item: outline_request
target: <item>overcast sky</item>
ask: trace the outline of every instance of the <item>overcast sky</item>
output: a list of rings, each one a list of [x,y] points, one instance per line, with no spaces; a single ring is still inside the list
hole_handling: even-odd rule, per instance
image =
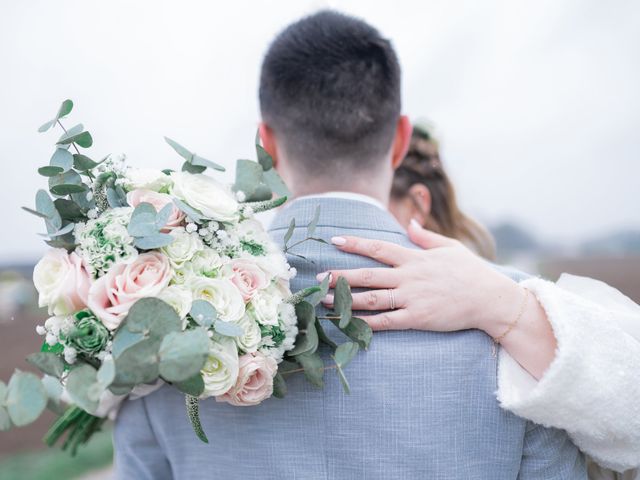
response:
[[[58,133],[37,134],[36,128],[54,114],[61,99],[72,98],[77,105],[68,124],[82,122],[94,135],[95,144],[88,154],[97,159],[110,152],[126,152],[131,163],[140,166],[179,166],[179,161],[162,140],[164,134],[232,169],[236,158],[253,158],[252,140],[258,120],[257,84],[261,59],[271,38],[292,20],[327,5],[365,18],[393,40],[404,69],[404,110],[413,118],[427,118],[436,123],[442,140],[444,162],[454,178],[464,207],[486,223],[514,218],[534,230],[540,238],[573,241],[612,229],[640,226],[640,2],[564,1],[331,1],[147,1],[25,0],[0,4],[0,191],[4,221],[0,236],[0,262],[35,258],[46,247],[34,233],[44,230],[40,220],[19,210],[19,205],[32,205],[36,189],[46,185],[35,169],[47,163]]]

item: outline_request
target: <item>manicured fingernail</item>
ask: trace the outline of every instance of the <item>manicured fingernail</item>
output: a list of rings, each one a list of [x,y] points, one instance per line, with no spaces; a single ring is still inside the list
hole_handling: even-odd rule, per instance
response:
[[[410,222],[411,226],[415,228],[421,229],[422,227],[419,223],[414,217]]]
[[[333,305],[334,299],[334,295],[328,294],[323,298],[322,303],[328,305]]]
[[[322,282],[329,274],[330,276],[330,272],[324,272],[316,275],[318,276],[316,276],[317,281]]]
[[[332,237],[331,239],[331,243],[337,246],[342,246],[346,244],[347,240],[343,237],[338,236],[336,237]]]

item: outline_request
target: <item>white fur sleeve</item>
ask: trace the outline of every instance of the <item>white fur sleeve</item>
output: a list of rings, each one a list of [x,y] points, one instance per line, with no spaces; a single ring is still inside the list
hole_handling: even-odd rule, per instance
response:
[[[565,283],[556,284],[535,278],[526,280],[521,283],[536,296],[546,312],[558,342],[556,357],[541,379],[537,381],[503,350],[500,354],[498,399],[504,408],[539,424],[566,430],[579,448],[604,466],[620,471],[640,465],[640,308],[616,290],[599,282],[573,277],[564,277]]]

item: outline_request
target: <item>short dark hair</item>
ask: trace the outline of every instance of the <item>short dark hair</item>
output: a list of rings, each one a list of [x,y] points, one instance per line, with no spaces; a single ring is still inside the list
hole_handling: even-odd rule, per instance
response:
[[[390,41],[382,37],[376,29],[363,21],[331,10],[324,10],[293,23],[277,36],[267,52],[262,65],[259,94],[261,110],[264,121],[279,135],[287,153],[296,157],[307,171],[319,173],[326,169],[326,161],[347,159],[357,168],[370,166],[390,149],[401,110],[401,74],[398,59]]]

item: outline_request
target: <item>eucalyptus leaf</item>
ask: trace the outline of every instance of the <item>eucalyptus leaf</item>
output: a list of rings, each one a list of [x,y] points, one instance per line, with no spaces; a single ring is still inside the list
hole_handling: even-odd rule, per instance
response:
[[[320,304],[323,299],[325,298],[328,293],[330,284],[330,275],[326,275],[322,282],[320,284],[317,291],[309,295],[306,299],[306,301],[315,307]]]
[[[54,402],[58,403],[63,392],[63,387],[59,379],[53,376],[45,375],[41,380],[43,386],[47,395],[48,399]]]
[[[318,353],[311,354],[298,355],[296,359],[301,365],[304,370],[304,374],[307,380],[314,385],[321,388],[324,386],[324,363]]]
[[[315,308],[307,302],[304,301],[299,303],[295,306],[295,310],[298,321],[299,334],[296,338],[295,347],[287,353],[291,356],[297,356],[303,354],[309,354],[314,353],[317,349],[319,342],[318,334],[315,325],[316,320],[315,313]]]
[[[273,168],[273,160],[270,154],[261,146],[261,142],[260,135],[258,130],[255,137],[255,144],[258,162],[265,172]]]
[[[177,388],[180,391],[184,393],[195,397],[199,397],[204,391],[205,385],[202,377],[199,373],[186,380],[179,382],[172,382],[173,386]]]
[[[275,376],[273,382],[273,396],[277,398],[284,398],[287,393],[287,387],[286,382],[282,374],[278,372]]]
[[[352,317],[350,321],[346,327],[339,329],[352,340],[358,343],[361,348],[367,350],[373,337],[373,331],[367,322],[357,317]],[[339,322],[336,319],[331,321],[337,326]]]
[[[64,370],[64,364],[61,358],[57,354],[45,352],[39,352],[28,355],[27,359],[28,362],[36,367],[45,374],[59,378],[62,374]]]
[[[54,202],[55,207],[62,219],[73,222],[82,221],[86,219],[85,215],[79,206],[74,201],[62,198],[57,198]]]
[[[62,140],[69,138],[80,133],[84,130],[84,126],[81,124],[77,124],[70,128],[62,135],[58,141],[58,144],[60,144]]]
[[[201,212],[195,209],[188,205],[184,202],[176,198],[173,199],[175,205],[184,213],[190,218],[196,222],[200,222],[205,219],[205,218]]]
[[[352,316],[352,298],[350,286],[344,277],[339,277],[336,283],[334,295],[334,310],[340,315],[339,328],[346,328],[350,321]]]
[[[131,332],[125,328],[121,328],[117,330],[117,331],[113,339],[112,351],[112,355],[117,358],[120,355],[128,348],[142,341],[146,338],[144,333],[140,332]]]
[[[106,191],[107,202],[111,208],[117,208],[127,206],[126,199],[119,195],[116,189],[112,188],[107,188]]]
[[[89,171],[98,166],[101,162],[96,162],[91,159],[87,156],[82,154],[72,154],[73,163],[73,167],[77,170],[82,171]]]
[[[43,176],[48,177],[52,177],[63,173],[64,169],[60,167],[54,166],[46,166],[38,168],[38,173]]]
[[[215,331],[221,335],[229,337],[240,337],[245,333],[242,327],[237,324],[230,322],[223,321],[218,319],[213,325]]]
[[[51,193],[60,196],[64,196],[76,193],[79,193],[87,191],[86,185],[64,184],[59,185],[55,185],[50,188]]]
[[[47,131],[56,124],[56,120],[54,119],[48,121],[43,124],[38,128],[38,132],[42,133]]]
[[[59,120],[59,119],[64,117],[69,114],[72,110],[73,108],[73,104],[72,100],[68,99],[64,100],[61,105],[55,118],[55,120]]]
[[[152,235],[141,237],[135,239],[135,246],[142,250],[149,250],[161,248],[170,244],[174,241],[174,237],[171,234],[157,233]]]
[[[58,215],[54,203],[51,199],[48,193],[45,190],[39,189],[36,194],[36,210],[43,215],[48,218],[52,218]]]
[[[7,386],[4,382],[0,381],[0,406],[4,406],[6,401],[7,393],[8,391]]]
[[[193,157],[193,153],[175,141],[165,136],[164,138],[167,143],[182,157],[187,161],[191,161],[192,157]]]
[[[149,215],[155,218],[157,211],[153,205],[147,202],[143,202],[137,205],[132,213],[131,222],[136,221],[136,217],[140,215]]]
[[[198,174],[202,173],[206,171],[206,167],[202,166],[198,166],[194,165],[188,161],[185,161],[182,166],[181,170],[188,173],[193,174]]]
[[[22,209],[27,212],[44,219],[48,219],[48,216],[39,212],[28,207],[24,207],[23,205]]]
[[[185,381],[197,374],[203,367],[209,352],[209,339],[206,331],[203,327],[181,332],[173,332],[167,335],[163,340],[160,347],[159,354],[160,363],[159,368],[160,375],[166,380],[170,382],[178,382]]]
[[[7,409],[4,407],[0,406],[0,431],[6,431],[10,430],[11,426],[11,422]]]
[[[236,161],[236,174],[234,186],[234,191],[242,191],[245,195],[245,201],[264,200],[266,198],[254,198],[255,192],[263,181],[262,179],[263,175],[262,167],[254,161],[241,159]]]
[[[17,426],[24,426],[33,422],[39,417],[46,407],[47,401],[47,397],[46,392],[39,378],[32,373],[17,370],[10,379],[8,386],[8,391],[6,401],[6,408],[13,424]]]
[[[316,328],[318,333],[319,341],[325,344],[330,346],[331,348],[335,350],[336,349],[338,345],[332,340],[329,337],[326,333],[320,321],[316,321]]]
[[[148,338],[131,346],[122,352],[118,357],[114,357],[116,373],[112,385],[108,388],[113,391],[113,387],[132,387],[144,383],[151,383],[158,379],[159,373],[159,363],[158,352],[161,343],[158,338]]]
[[[149,297],[138,300],[130,309],[120,328],[124,328],[133,333],[143,333],[149,336],[163,337],[168,333],[181,330],[181,320],[173,308],[165,302],[157,298],[153,298]]]
[[[88,412],[92,412],[96,410],[98,406],[98,400],[95,395],[91,391],[92,386],[97,383],[97,372],[95,368],[87,364],[82,364],[72,369],[68,374],[65,387],[72,401],[78,406]]]
[[[291,196],[291,192],[282,179],[276,170],[273,168],[263,173],[263,180],[268,187],[277,195],[282,196]]]
[[[338,346],[333,355],[333,357],[336,362],[340,367],[344,367],[348,365],[358,352],[359,348],[358,344],[354,342],[348,342],[342,344]]]
[[[65,149],[57,148],[50,160],[49,164],[50,166],[59,167],[66,171],[70,170],[74,165],[74,157],[69,151]]]
[[[156,217],[154,222],[155,226],[158,231],[165,227],[173,211],[173,204],[169,203],[163,207],[158,213]]]
[[[191,317],[200,325],[206,327],[210,327],[217,319],[217,312],[214,306],[209,302],[205,300],[194,300],[192,304],[190,312]]]
[[[319,204],[316,208],[313,219],[311,221],[308,225],[307,228],[307,237],[313,237],[315,233],[319,219],[320,215],[320,206]]]
[[[216,163],[206,159],[196,154],[193,154],[193,157],[190,163],[195,166],[205,167],[206,168],[210,168],[217,171],[224,172],[226,169],[222,166]]]
[[[128,233],[133,237],[140,237],[151,236],[159,233],[158,229],[155,224],[156,216],[155,214],[142,214],[132,217],[127,229]]]
[[[286,247],[292,236],[295,230],[296,226],[295,218],[292,218],[289,225],[288,229],[283,239],[283,243],[286,249]]]
[[[53,238],[56,237],[60,237],[65,235],[73,231],[74,230],[75,224],[73,223],[69,223],[63,227],[59,230],[55,232],[49,234],[49,236]]]
[[[116,372],[115,367],[115,362],[112,357],[104,360],[97,372],[96,378],[97,382],[101,384],[105,388],[107,387],[114,381]]]
[[[86,131],[70,136],[59,141],[59,144],[64,145],[75,143],[75,144],[84,148],[88,148],[92,146],[93,142],[92,135],[87,131]]]
[[[341,383],[346,394],[350,394],[350,386],[348,381],[341,366],[337,364],[336,370],[339,377]]]

